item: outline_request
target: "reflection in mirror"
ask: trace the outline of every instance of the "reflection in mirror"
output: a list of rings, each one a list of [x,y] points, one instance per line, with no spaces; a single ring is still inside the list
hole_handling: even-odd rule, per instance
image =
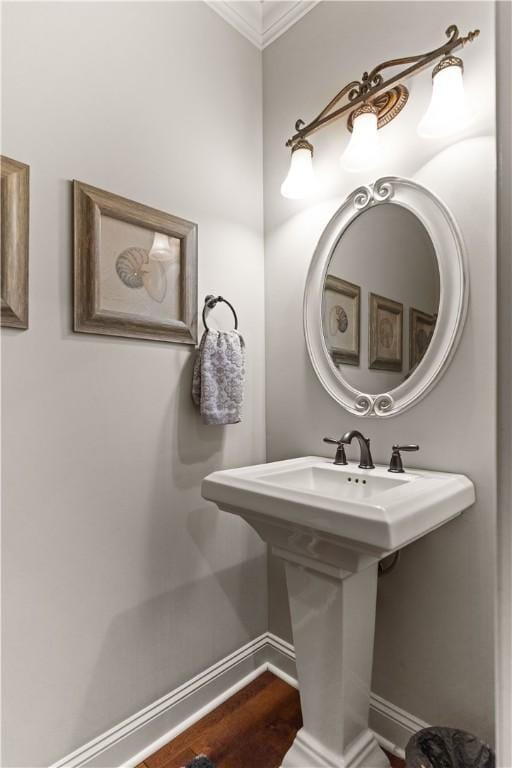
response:
[[[355,389],[371,394],[387,392],[398,386],[413,373],[424,355],[432,338],[439,306],[440,288],[439,270],[433,244],[424,226],[414,214],[402,206],[390,203],[372,207],[360,214],[347,228],[336,244],[331,255],[324,284],[322,317],[324,339],[333,364],[342,377]]]

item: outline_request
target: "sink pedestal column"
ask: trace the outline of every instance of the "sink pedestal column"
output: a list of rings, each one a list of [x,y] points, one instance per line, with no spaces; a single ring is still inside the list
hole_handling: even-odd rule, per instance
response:
[[[368,727],[377,584],[377,561],[354,573],[349,573],[312,561],[306,564],[279,548],[274,548],[275,553],[285,560],[288,591],[304,725],[284,759],[281,768],[387,768],[390,763]]]

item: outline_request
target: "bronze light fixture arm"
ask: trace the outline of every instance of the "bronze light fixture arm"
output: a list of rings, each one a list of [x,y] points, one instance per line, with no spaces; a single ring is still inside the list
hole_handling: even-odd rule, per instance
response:
[[[382,83],[382,78],[376,79],[380,72],[387,68],[412,63],[421,62],[421,68],[439,56],[443,56],[459,47],[463,47],[467,42],[471,42],[480,34],[479,30],[472,31],[465,37],[460,37],[459,31],[456,25],[451,25],[445,32],[449,40],[438,48],[426,53],[414,56],[400,58],[387,61],[376,66],[367,77],[368,83],[376,85]]]
[[[314,120],[313,123],[318,121],[325,115],[330,112],[333,107],[347,94],[357,89],[360,85],[360,81],[353,81],[346,85],[329,103]]]
[[[481,33],[478,29],[470,32],[464,37],[460,36],[459,31],[456,25],[450,25],[446,31],[448,41],[432,51],[418,55],[389,60],[379,64],[369,73],[364,72],[361,81],[354,81],[344,86],[314,120],[307,124],[302,120],[298,120],[295,125],[296,133],[286,142],[286,146],[292,146],[300,139],[304,139],[320,128],[336,120],[348,111],[352,111],[357,105],[374,97],[381,92],[400,81],[420,71],[438,58],[444,56],[474,40]],[[381,72],[386,69],[407,64],[411,65],[385,80]],[[330,111],[347,95],[348,102],[334,111]]]

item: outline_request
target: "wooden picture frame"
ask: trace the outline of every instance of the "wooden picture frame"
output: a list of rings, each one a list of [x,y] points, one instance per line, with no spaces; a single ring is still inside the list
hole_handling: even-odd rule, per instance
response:
[[[388,298],[370,292],[369,297],[369,369],[401,372],[403,365],[403,304]]]
[[[0,322],[2,326],[23,329],[28,329],[29,299],[28,295],[29,227],[29,166],[4,155],[0,156],[1,174],[0,202],[1,208],[0,255],[1,285],[1,315]]]
[[[74,332],[154,340],[195,345],[197,341],[197,224],[74,180]],[[170,259],[153,258],[158,238],[165,240]],[[172,267],[172,281],[169,277],[169,263]]]
[[[323,318],[324,338],[331,358],[335,366],[342,364],[358,366],[360,362],[360,302],[361,290],[359,286],[333,275],[327,275],[325,279],[322,310]]]
[[[411,307],[409,311],[409,370],[411,371],[415,369],[423,357],[429,345],[433,335],[437,318],[436,315],[426,313],[415,308]]]

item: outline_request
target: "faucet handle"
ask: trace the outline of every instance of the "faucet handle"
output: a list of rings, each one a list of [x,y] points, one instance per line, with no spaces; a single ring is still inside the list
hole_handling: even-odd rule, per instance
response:
[[[404,473],[403,465],[400,453],[402,451],[419,451],[419,445],[415,444],[406,445],[402,445],[394,444],[392,447],[392,454],[388,471],[395,473]]]
[[[337,445],[336,455],[334,461],[334,465],[347,465],[348,463],[346,458],[344,445],[340,438],[339,440],[333,438],[325,437],[322,440],[326,443],[333,444]]]

